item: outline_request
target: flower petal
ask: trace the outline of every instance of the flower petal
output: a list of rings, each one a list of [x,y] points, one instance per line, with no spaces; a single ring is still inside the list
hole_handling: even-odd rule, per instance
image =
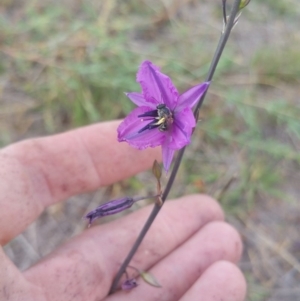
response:
[[[184,130],[188,132],[188,129],[191,129],[195,127],[196,125],[196,123],[194,115],[192,109],[188,107],[185,108],[179,112],[175,113],[175,117],[174,118],[176,123]]]
[[[143,94],[136,92],[128,92],[130,93],[125,93],[125,94],[132,102],[138,106],[148,106],[154,108],[156,108],[156,105],[152,103],[147,101],[144,97]]]
[[[162,144],[165,139],[165,133],[160,131],[157,129],[146,130],[140,133],[137,132],[151,122],[151,119],[145,118],[139,118],[138,116],[144,113],[153,109],[153,108],[143,106],[135,109],[129,114],[119,126],[117,130],[118,132],[118,142],[126,141],[132,146],[141,150],[150,147],[155,147]]]
[[[166,138],[164,145],[163,143],[162,147],[162,151],[163,163],[165,171],[168,172],[175,152],[175,150],[168,147],[169,144]]]
[[[144,61],[141,65],[139,70],[137,74],[137,82],[139,82],[142,88],[143,94],[146,100],[153,103],[158,104],[162,103],[166,104],[166,106],[172,110],[174,109],[177,103],[178,95],[179,95],[177,90],[169,77],[159,71],[159,68],[153,64],[149,61]]]
[[[190,134],[184,131],[177,123],[178,122],[174,122],[172,127],[172,131],[170,135],[171,137],[171,138],[169,142],[168,147],[175,150],[180,149],[186,145],[190,143]]]
[[[192,108],[197,102],[209,86],[210,82],[205,82],[191,88],[179,96],[178,100],[178,104],[175,110],[176,111],[180,111],[185,108],[187,107]]]
[[[168,147],[175,150],[180,149],[190,143],[190,139],[192,132],[192,131],[195,126],[196,125],[194,116],[192,110],[189,108],[185,108],[185,109],[175,115],[174,122],[172,125],[172,129],[171,127],[169,132],[170,138],[168,143]]]

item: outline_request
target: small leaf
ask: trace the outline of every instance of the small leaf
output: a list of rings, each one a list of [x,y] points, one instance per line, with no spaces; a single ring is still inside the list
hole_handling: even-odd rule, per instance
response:
[[[140,275],[145,282],[152,286],[157,287],[162,287],[157,280],[152,274],[148,272],[140,271]]]
[[[240,10],[244,8],[249,4],[251,0],[241,0],[239,7],[239,11]]]
[[[162,169],[160,165],[157,161],[156,159],[153,164],[152,171],[153,174],[158,181],[160,180],[162,173]]]

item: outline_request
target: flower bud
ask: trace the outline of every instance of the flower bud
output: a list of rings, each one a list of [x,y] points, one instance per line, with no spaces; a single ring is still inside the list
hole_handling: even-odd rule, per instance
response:
[[[127,197],[125,197],[120,199],[110,201],[97,207],[97,208],[88,213],[85,217],[90,220],[89,221],[89,226],[90,226],[92,222],[96,219],[104,216],[111,215],[118,213],[131,207],[135,201],[133,198]]]
[[[142,200],[149,199],[147,198],[157,197],[155,196],[149,196],[145,197],[125,197],[120,199],[112,200],[99,206],[93,210],[88,213],[85,217],[85,218],[89,220],[88,228],[89,227],[90,227],[93,221],[99,218],[104,216],[116,214],[129,208],[136,202]]]
[[[160,165],[157,161],[158,160],[155,160],[152,167],[152,172],[155,177],[159,182],[162,174],[162,169]]]
[[[132,278],[133,279],[127,279],[123,282],[121,286],[122,290],[130,290],[136,287],[137,287],[138,283],[137,285],[136,279]]]
[[[150,272],[140,271],[140,275],[143,280],[150,285],[156,287],[162,287],[155,277]]]

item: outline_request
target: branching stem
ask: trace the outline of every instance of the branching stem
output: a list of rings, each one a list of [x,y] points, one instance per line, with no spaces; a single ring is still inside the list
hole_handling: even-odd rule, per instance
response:
[[[178,152],[171,174],[164,190],[162,197],[163,204],[161,206],[155,203],[154,207],[142,229],[139,235],[127,256],[120,268],[113,282],[110,292],[110,294],[114,293],[117,290],[119,282],[126,269],[144,238],[156,217],[165,201],[170,191],[174,181],[182,159],[185,149],[185,147]],[[239,8],[241,0],[235,0],[231,11],[230,16],[226,25],[224,33],[222,33],[209,69],[206,81],[211,81],[213,77],[223,51],[232,30],[236,16],[239,11]],[[198,120],[199,111],[201,107],[207,92],[207,90],[199,100],[196,107],[194,111],[195,118]]]

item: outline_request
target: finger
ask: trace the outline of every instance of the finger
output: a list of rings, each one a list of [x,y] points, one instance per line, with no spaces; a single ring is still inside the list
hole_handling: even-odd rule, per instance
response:
[[[118,143],[116,129],[119,123],[118,121],[112,121],[90,126],[54,136],[29,140],[9,146],[0,152],[0,207],[6,209],[0,211],[0,242],[3,244],[24,230],[43,210],[47,206],[75,194],[92,190],[104,186],[133,175],[151,166],[154,160],[160,158],[160,149],[148,149],[143,152],[132,148],[125,143]]]
[[[2,248],[0,246],[0,300],[13,300],[11,301],[20,300],[44,300],[40,289],[30,283],[24,278],[22,274],[15,266],[7,257],[4,253]]]
[[[241,301],[245,300],[246,292],[246,284],[245,279],[243,275],[236,265],[229,262],[224,261],[220,261],[215,263],[206,270],[203,274],[186,293],[180,300],[181,301],[199,300],[212,301],[218,300],[227,301]]]
[[[41,287],[45,287],[48,293],[47,298],[51,301],[51,295],[55,289],[62,300],[68,300],[72,294],[79,294],[83,300],[91,300],[104,298],[107,294],[113,279],[118,269],[134,242],[150,211],[150,207],[147,207],[111,223],[92,228],[62,247],[43,261],[25,272],[25,276],[32,282]],[[212,221],[223,219],[223,214],[218,204],[208,196],[192,195],[173,201],[167,202],[158,216],[130,265],[145,270],[160,260],[198,231],[204,225]]]
[[[187,241],[172,253],[156,264],[150,271],[158,281],[162,287],[159,289],[149,285],[138,279],[139,286],[129,294],[121,291],[111,296],[107,300],[111,301],[120,299],[125,301],[128,300],[141,300],[145,301],[156,300],[179,300],[182,295],[192,286],[207,268],[214,263],[220,260],[225,260],[233,262],[237,262],[241,256],[242,244],[239,236],[235,229],[226,223],[218,221],[208,223],[203,227]]]

